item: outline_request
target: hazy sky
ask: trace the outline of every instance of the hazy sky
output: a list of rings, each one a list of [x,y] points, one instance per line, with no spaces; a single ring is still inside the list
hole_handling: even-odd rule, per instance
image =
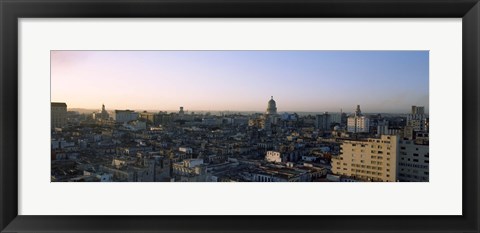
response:
[[[429,80],[429,51],[51,51],[51,97],[53,102],[66,102],[69,108],[79,108],[100,109],[103,102],[108,110],[120,109],[153,110],[176,110],[181,106],[190,111],[206,110],[215,111],[265,111],[270,96],[274,96],[279,112],[292,111],[318,112],[323,111],[338,112],[342,108],[344,112],[353,112],[357,104],[360,104],[363,112],[409,112],[412,105],[425,106],[428,110]]]

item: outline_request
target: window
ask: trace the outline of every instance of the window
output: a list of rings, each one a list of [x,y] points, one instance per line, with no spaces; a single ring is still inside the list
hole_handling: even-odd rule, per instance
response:
[[[429,163],[429,160],[425,160],[424,163]]]
[[[416,159],[413,159],[413,162],[418,162],[420,160]]]
[[[416,153],[415,153],[412,155],[418,157],[420,155]]]

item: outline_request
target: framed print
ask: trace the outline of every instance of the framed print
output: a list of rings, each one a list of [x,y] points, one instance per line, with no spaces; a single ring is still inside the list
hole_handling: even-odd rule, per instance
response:
[[[3,232],[51,232],[226,231],[370,232],[377,231],[413,232],[478,232],[478,166],[478,46],[479,6],[476,0],[454,1],[433,0],[399,1],[195,1],[39,1],[1,1],[1,55],[1,210],[0,227]]]

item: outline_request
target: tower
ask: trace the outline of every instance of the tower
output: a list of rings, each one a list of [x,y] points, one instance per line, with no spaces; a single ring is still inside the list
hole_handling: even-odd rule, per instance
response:
[[[361,116],[362,114],[360,109],[360,105],[357,105],[357,107],[355,111],[355,116]]]
[[[107,112],[104,104],[102,104],[102,109],[100,114],[100,118],[103,120],[107,120],[109,119],[109,115],[108,112]]]

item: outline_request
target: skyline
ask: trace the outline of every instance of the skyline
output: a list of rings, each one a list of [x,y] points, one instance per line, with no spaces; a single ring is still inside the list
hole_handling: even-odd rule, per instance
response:
[[[423,106],[428,113],[429,51],[51,51],[51,102],[66,102],[69,108],[100,109],[102,102],[109,109],[155,110],[171,111],[183,106],[186,111],[265,111],[267,102],[272,95],[277,102],[278,112],[340,112],[351,112],[360,104],[363,112],[405,113],[409,111],[412,105]]]

